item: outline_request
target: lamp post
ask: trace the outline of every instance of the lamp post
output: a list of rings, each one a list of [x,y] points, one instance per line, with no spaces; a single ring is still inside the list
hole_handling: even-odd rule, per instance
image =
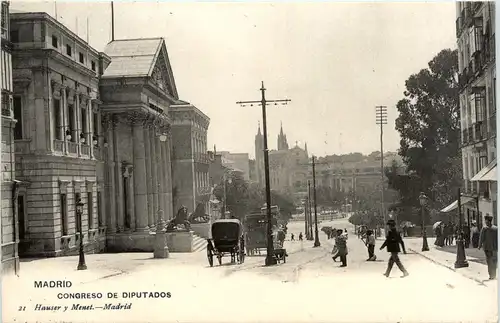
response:
[[[224,195],[224,205],[222,218],[224,219],[226,218],[227,204],[227,191],[226,180],[230,185],[232,182],[232,178],[226,179],[226,170],[223,174]]]
[[[83,209],[84,203],[82,203],[80,199],[76,202],[76,213],[79,223],[80,244],[79,253],[79,262],[77,268],[77,270],[86,270],[87,268],[85,261],[84,252],[83,240],[82,219]]]
[[[309,225],[308,231],[309,235],[308,240],[313,240],[314,238],[312,223],[313,223],[312,218],[312,205],[311,200],[312,202],[311,195],[311,185],[309,179],[308,181],[308,196],[307,200],[308,216],[308,227]]]
[[[458,197],[457,201],[458,205],[459,223],[459,234],[457,238],[457,253],[456,262],[454,263],[454,267],[456,268],[460,268],[469,267],[468,261],[466,260],[465,247],[463,236],[463,226],[461,208],[461,196],[460,187],[458,190]]]
[[[423,240],[422,251],[429,251],[429,249],[426,232],[425,223],[425,209],[428,203],[428,198],[422,191],[419,196],[419,200],[421,207],[421,212],[422,220],[421,218],[422,224],[422,236]]]
[[[318,227],[317,210],[317,205],[316,190],[315,171],[315,157],[313,154],[312,159],[312,163],[313,179],[313,183],[314,203],[314,209],[315,229],[315,238],[314,247],[318,247],[321,246],[319,239]]]

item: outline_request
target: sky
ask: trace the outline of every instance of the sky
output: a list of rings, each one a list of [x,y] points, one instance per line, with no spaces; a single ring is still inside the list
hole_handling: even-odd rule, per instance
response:
[[[455,2],[413,3],[267,2],[115,2],[115,39],[164,37],[180,99],[190,102],[209,116],[208,147],[216,146],[218,151],[247,152],[254,156],[254,142],[262,112],[261,107],[241,107],[236,101],[260,100],[261,80],[265,85],[267,99],[292,99],[288,105],[268,106],[267,113],[269,149],[276,149],[281,122],[290,146],[307,143],[309,152],[318,156],[354,152],[368,153],[380,150],[380,130],[375,121],[375,106],[386,105],[388,112],[388,124],[384,128],[384,151],[396,151],[399,146],[399,135],[393,126],[397,115],[396,103],[403,97],[405,81],[410,75],[428,67],[427,63],[442,49],[455,47]],[[24,2],[14,1],[10,9],[47,12],[61,22],[100,52],[111,39],[111,2]]]

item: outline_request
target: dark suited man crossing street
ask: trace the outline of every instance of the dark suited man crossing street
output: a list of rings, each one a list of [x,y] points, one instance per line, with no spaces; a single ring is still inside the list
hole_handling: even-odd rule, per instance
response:
[[[392,220],[388,220],[387,224],[389,228],[388,234],[386,235],[386,239],[380,248],[381,250],[387,247],[387,250],[391,255],[389,259],[387,269],[384,274],[387,278],[389,276],[395,262],[398,267],[403,273],[403,278],[409,275],[402,263],[398,255],[401,251],[400,244],[404,254],[406,254],[405,246],[401,236],[397,230],[395,221],[391,219]]]

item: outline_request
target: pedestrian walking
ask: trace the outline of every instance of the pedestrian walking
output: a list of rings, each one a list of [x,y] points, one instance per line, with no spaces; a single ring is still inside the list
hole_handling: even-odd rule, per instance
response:
[[[291,241],[295,241],[295,237],[293,233],[291,235]]]
[[[492,224],[493,217],[490,215],[486,215],[485,220],[486,226],[481,229],[478,249],[483,248],[486,258],[488,268],[489,278],[491,280],[496,279],[497,263],[498,236],[498,231],[496,226]]]
[[[369,257],[367,260],[368,261],[374,261],[376,260],[375,251],[375,243],[376,241],[373,230],[367,230],[366,235],[367,233],[367,236],[366,245],[368,249],[368,253]]]
[[[298,236],[299,240],[299,241],[303,241],[303,235],[301,231],[299,234],[299,238]]]
[[[471,233],[472,239],[471,237],[473,249],[474,248],[478,248],[479,246],[480,231],[479,230],[475,222],[472,223]]]
[[[409,274],[403,265],[398,255],[402,249],[404,254],[406,254],[405,246],[402,238],[400,234],[397,230],[395,221],[390,219],[387,223],[389,230],[386,236],[386,239],[380,248],[381,250],[387,247],[387,251],[391,254],[388,263],[387,269],[384,274],[387,278],[389,276],[395,262],[398,267],[403,273],[403,277],[409,276]]]
[[[342,263],[340,267],[346,267],[347,265],[347,256],[348,252],[347,247],[347,238],[343,233],[342,235],[343,231],[344,230],[340,229],[337,232],[337,236],[335,239],[335,245],[337,250],[337,254],[334,258],[340,257],[341,263]]]

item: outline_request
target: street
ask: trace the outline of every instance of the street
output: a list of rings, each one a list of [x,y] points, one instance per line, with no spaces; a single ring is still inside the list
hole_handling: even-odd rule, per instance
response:
[[[289,255],[286,264],[263,268],[264,256],[247,257],[243,265],[230,265],[225,257],[222,266],[209,267],[205,252],[186,254],[171,254],[171,259],[155,260],[148,253],[87,255],[88,271],[76,272],[77,257],[53,258],[25,263],[23,277],[4,279],[4,290],[25,290],[24,294],[3,298],[4,322],[61,320],[63,316],[57,311],[34,311],[35,304],[69,306],[63,318],[73,322],[94,321],[133,322],[137,321],[164,322],[210,321],[219,322],[305,321],[326,322],[374,322],[378,321],[397,322],[437,321],[442,322],[495,322],[497,313],[497,281],[480,284],[448,269],[433,263],[413,252],[400,257],[410,273],[410,277],[400,278],[401,274],[395,265],[389,279],[382,275],[386,267],[387,253],[378,249],[382,241],[377,241],[377,262],[366,262],[367,252],[362,242],[350,231],[348,243],[349,252],[347,268],[338,268],[339,264],[332,261],[330,253],[333,243],[320,231],[321,247],[313,248],[313,241],[285,241]],[[74,303],[98,307],[110,303],[132,303],[131,310],[111,311],[107,310],[79,311],[70,309]],[[32,286],[35,280],[48,279],[73,281],[73,287],[66,289],[37,289]],[[61,300],[56,297],[59,292],[66,293],[84,292],[103,293],[103,299],[91,300]],[[122,292],[163,292],[171,292],[171,298],[156,299],[124,298]],[[320,224],[352,229],[345,218],[334,222]],[[303,222],[289,223],[289,234],[303,231]],[[113,301],[105,298],[108,292],[118,292],[119,298]],[[52,266],[51,275],[44,266]],[[22,306],[27,308],[23,311],[17,311]]]

